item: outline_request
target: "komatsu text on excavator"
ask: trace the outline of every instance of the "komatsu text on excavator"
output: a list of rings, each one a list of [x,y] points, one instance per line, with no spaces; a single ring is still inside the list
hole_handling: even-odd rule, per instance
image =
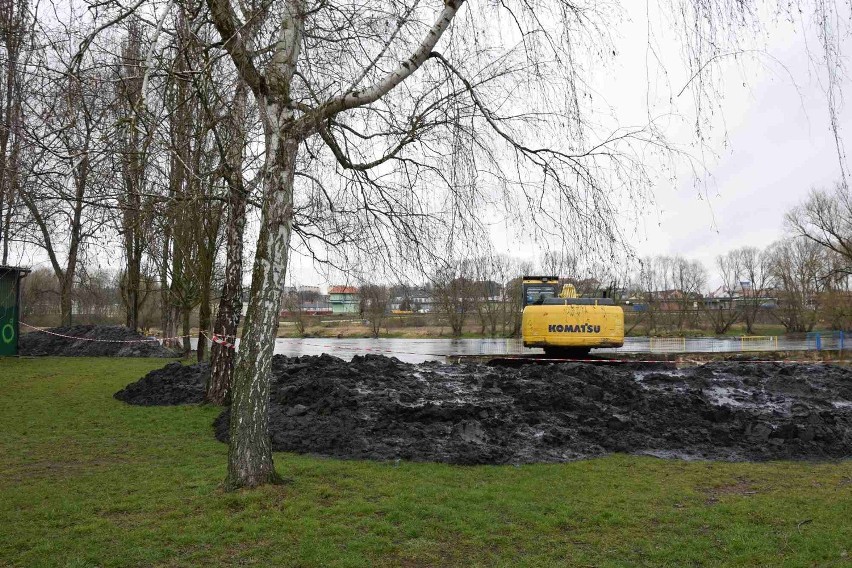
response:
[[[621,347],[624,342],[624,315],[621,307],[615,305],[612,298],[579,298],[572,284],[560,286],[558,276],[523,276],[523,300],[522,331],[524,347],[542,347],[547,355],[559,357],[575,357],[587,355],[592,348]]]

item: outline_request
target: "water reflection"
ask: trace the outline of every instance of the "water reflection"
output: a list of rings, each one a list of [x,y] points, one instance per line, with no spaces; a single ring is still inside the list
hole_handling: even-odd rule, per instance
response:
[[[293,356],[329,354],[348,360],[354,356],[371,353],[392,356],[409,363],[419,363],[432,360],[442,360],[451,355],[541,354],[543,350],[523,348],[521,339],[457,339],[323,338],[278,338],[276,342],[274,353]],[[595,349],[592,354],[643,353],[665,353],[767,351],[791,351],[812,349],[805,337],[752,337],[748,342],[738,337],[717,338],[713,337],[671,338],[627,337],[621,349]],[[192,344],[194,349],[197,340],[193,339]]]
[[[362,355],[370,353],[396,357],[404,362],[419,363],[432,360],[444,360],[447,355],[472,355],[542,353],[542,349],[525,349],[520,339],[435,339],[347,338],[343,339],[331,338],[278,338],[275,345],[275,353],[289,356],[318,355],[325,353],[348,360],[355,355]],[[194,349],[198,340],[193,339],[192,344]]]

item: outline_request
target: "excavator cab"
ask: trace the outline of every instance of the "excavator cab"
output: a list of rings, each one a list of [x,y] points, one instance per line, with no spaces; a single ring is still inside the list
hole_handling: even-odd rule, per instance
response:
[[[558,297],[558,277],[552,276],[523,276],[523,307],[530,305],[542,305],[546,299]]]

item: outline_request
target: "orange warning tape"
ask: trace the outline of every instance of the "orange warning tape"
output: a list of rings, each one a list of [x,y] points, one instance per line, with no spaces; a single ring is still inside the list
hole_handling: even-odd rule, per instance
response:
[[[199,333],[207,339],[214,343],[216,343],[230,349],[236,349],[236,344],[227,341],[225,336],[214,333],[211,338],[203,331]]]

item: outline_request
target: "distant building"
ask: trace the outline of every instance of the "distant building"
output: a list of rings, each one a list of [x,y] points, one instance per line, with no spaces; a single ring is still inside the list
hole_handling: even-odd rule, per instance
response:
[[[392,298],[389,306],[391,311],[398,312],[429,313],[433,311],[434,300],[431,293],[427,290],[422,288],[407,288],[403,289],[394,289]]]
[[[334,313],[332,311],[332,307],[329,301],[329,296],[325,295],[316,295],[314,299],[301,301],[300,306],[302,313],[309,315],[321,315]]]
[[[704,299],[705,306],[709,308],[724,309],[731,309],[742,305],[746,303],[753,305],[759,302],[759,307],[765,309],[772,309],[777,308],[777,291],[773,289],[755,290],[749,281],[739,281],[739,288],[731,289],[727,289],[723,286],[709,293]]]
[[[313,286],[301,286],[297,287],[285,287],[280,310],[280,317],[291,317],[297,312],[306,315],[318,315],[331,314],[332,310],[328,296],[320,294],[319,287]]]
[[[434,298],[430,291],[423,289],[417,289],[412,292],[411,297],[411,301],[412,311],[420,313],[431,313],[434,309]]]
[[[489,280],[477,281],[474,283],[480,292],[488,302],[498,302],[502,300],[502,294],[503,288],[501,284],[497,282]]]
[[[283,289],[284,296],[285,295],[299,294],[306,297],[312,297],[320,295],[320,286],[305,286],[301,285],[299,286],[285,286]]]
[[[329,302],[331,306],[332,313],[337,314],[345,314],[358,313],[360,306],[360,296],[357,288],[348,286],[333,286],[329,288]]]
[[[703,299],[704,308],[719,310],[731,310],[739,299],[734,290],[731,290],[724,286],[720,286],[720,287],[706,295]]]
[[[690,295],[678,289],[671,289],[669,290],[661,290],[652,292],[652,297],[657,306],[659,311],[680,311],[684,306],[688,306],[688,299]],[[697,302],[695,302],[693,307],[697,307]]]
[[[699,308],[700,304],[704,300],[700,294],[683,292],[677,289],[670,289],[666,290],[660,290],[643,293],[622,299],[623,305],[632,307],[632,311],[646,311],[651,310],[663,312],[674,312]]]

